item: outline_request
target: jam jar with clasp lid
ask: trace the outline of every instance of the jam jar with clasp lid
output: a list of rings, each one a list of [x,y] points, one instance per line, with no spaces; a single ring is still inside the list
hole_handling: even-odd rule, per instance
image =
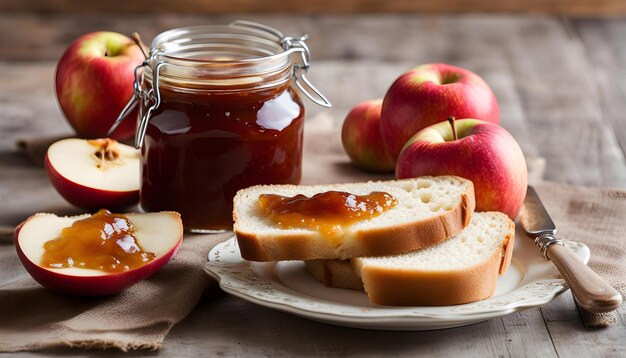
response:
[[[238,190],[257,184],[299,184],[301,177],[304,115],[305,111],[299,93],[304,94],[320,105],[330,106],[330,102],[304,77],[309,65],[309,51],[304,38],[287,37],[271,27],[244,21],[237,21],[225,26],[203,26],[174,29],[160,34],[152,42],[149,57],[136,72],[135,94],[140,106],[136,145],[141,148],[141,176],[140,207],[146,211],[177,211],[181,213],[185,229],[199,231],[228,229],[232,227],[233,198]]]

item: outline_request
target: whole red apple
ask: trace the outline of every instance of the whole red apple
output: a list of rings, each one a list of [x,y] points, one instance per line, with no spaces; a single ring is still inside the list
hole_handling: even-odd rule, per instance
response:
[[[450,116],[458,118],[475,118],[494,123],[499,123],[499,107],[495,96],[485,81],[477,75],[469,70],[446,64],[426,64],[415,68],[403,74],[391,85],[384,98],[381,116],[381,126],[383,142],[393,158],[397,158],[406,141],[421,129],[445,120]]]
[[[55,81],[56,93],[59,104],[65,116],[80,137],[87,138],[98,138],[107,137],[108,130],[133,93],[134,69],[143,62],[144,57],[139,47],[129,38],[121,34],[112,32],[94,32],[82,36],[72,43],[60,60],[57,66]],[[129,114],[127,118],[110,137],[116,139],[124,139],[133,135],[136,126],[137,110]]]
[[[495,124],[475,119],[464,119],[455,121],[438,123],[420,131],[407,142],[398,158],[396,166],[396,178],[405,178],[429,175],[457,175],[472,181],[475,189],[476,211],[499,211],[505,213],[512,219],[516,217],[524,200],[527,188],[527,168],[522,150],[513,137],[503,128]],[[457,139],[452,128],[456,127]]]
[[[382,99],[376,99],[363,102],[355,106],[348,114],[343,124],[342,131],[342,141],[344,149],[349,156],[354,165],[363,169],[379,172],[389,172],[394,170],[395,163],[383,145],[380,130],[380,118],[382,103]]]

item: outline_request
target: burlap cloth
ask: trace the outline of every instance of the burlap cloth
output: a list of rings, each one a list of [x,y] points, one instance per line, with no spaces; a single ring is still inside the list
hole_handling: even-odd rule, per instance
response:
[[[5,231],[5,244],[0,246],[0,351],[34,350],[49,347],[66,346],[92,348],[147,349],[158,349],[172,326],[183,319],[194,307],[208,286],[215,283],[202,270],[209,248],[229,237],[231,233],[216,235],[186,235],[180,250],[174,260],[154,275],[119,294],[103,298],[83,298],[61,295],[42,288],[27,275],[16,256],[14,246],[7,243]],[[626,192],[604,189],[579,187],[541,182],[544,162],[537,159],[528,161],[531,183],[534,183],[559,228],[559,236],[585,242],[591,249],[590,266],[624,295],[626,290]],[[328,183],[391,178],[390,174],[374,175],[362,172],[350,166],[339,142],[338,128],[333,127],[333,120],[325,115],[310,119],[306,126],[304,183]],[[582,312],[581,317],[587,326],[607,326],[616,321],[615,314],[594,315]],[[30,142],[24,148],[30,147],[29,154],[43,153]]]

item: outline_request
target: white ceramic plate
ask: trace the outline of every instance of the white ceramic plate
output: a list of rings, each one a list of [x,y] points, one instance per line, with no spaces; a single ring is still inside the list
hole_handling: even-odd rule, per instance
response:
[[[217,280],[224,291],[254,303],[314,320],[337,325],[369,329],[392,330],[430,330],[463,326],[545,304],[566,290],[567,286],[552,263],[542,257],[539,250],[530,239],[518,231],[511,265],[506,273],[499,278],[495,295],[489,299],[469,304],[435,307],[397,307],[376,305],[370,302],[364,292],[326,287],[310,276],[302,261],[288,261],[265,263],[250,262],[242,259],[234,237],[214,247],[209,253],[205,271]],[[581,243],[567,240],[566,244],[586,263],[590,255],[588,247]]]

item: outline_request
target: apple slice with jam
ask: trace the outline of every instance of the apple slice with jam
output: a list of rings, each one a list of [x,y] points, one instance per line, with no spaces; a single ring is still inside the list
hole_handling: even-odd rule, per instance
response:
[[[166,212],[121,215],[102,210],[92,216],[88,214],[70,217],[61,217],[51,214],[40,213],[32,216],[17,227],[15,234],[15,244],[18,255],[22,263],[31,276],[44,287],[64,293],[85,296],[97,296],[114,294],[146,278],[163,266],[174,256],[182,241],[183,229],[180,213]]]
[[[122,208],[136,203],[139,198],[140,176],[140,155],[137,149],[108,138],[102,139],[88,140],[71,138],[57,141],[49,147],[46,155],[45,164],[48,175],[53,185],[60,195],[75,206],[88,209],[105,208]]]

